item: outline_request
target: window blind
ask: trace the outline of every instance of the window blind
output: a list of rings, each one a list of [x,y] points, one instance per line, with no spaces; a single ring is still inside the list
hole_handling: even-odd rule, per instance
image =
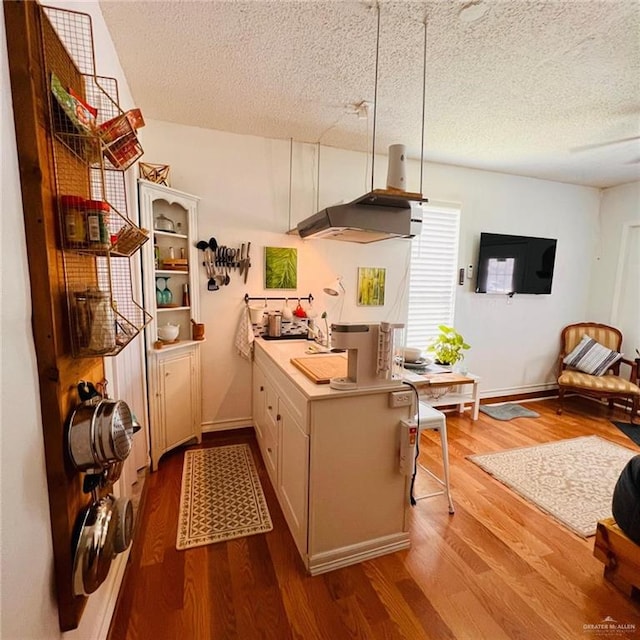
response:
[[[455,207],[423,205],[423,220],[421,234],[412,241],[409,283],[409,302],[406,341],[408,346],[425,349],[430,340],[437,335],[439,325],[444,324],[452,327],[454,316],[460,217],[460,209]]]

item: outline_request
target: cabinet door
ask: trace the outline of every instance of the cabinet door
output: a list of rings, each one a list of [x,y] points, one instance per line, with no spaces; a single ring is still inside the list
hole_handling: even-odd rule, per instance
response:
[[[308,480],[309,458],[309,438],[293,417],[286,403],[279,399],[279,431],[280,437],[278,455],[279,453],[278,492],[282,509],[297,546],[301,554],[306,554],[307,548]]]
[[[262,446],[265,415],[265,376],[263,371],[258,365],[254,364],[252,373],[253,377],[252,386],[252,417],[257,439]]]
[[[166,438],[165,449],[166,450],[197,435],[195,421],[195,404],[196,396],[192,378],[193,368],[193,353],[190,352],[160,361],[160,381]]]

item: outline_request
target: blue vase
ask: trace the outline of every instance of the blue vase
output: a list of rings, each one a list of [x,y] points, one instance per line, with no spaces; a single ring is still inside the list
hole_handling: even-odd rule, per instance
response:
[[[168,287],[168,277],[156,277],[156,300],[157,306],[167,306],[172,303],[173,298],[171,290]]]

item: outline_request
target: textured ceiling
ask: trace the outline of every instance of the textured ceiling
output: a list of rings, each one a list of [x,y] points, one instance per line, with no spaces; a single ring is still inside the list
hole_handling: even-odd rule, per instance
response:
[[[566,1],[476,0],[467,1],[393,2],[381,0],[376,135],[376,150],[383,153],[391,143],[405,143],[414,157],[420,157],[425,19],[427,24],[425,158],[431,161],[603,187],[640,179],[640,3],[636,0]],[[374,108],[365,119],[357,116],[353,104],[374,102],[377,14],[374,2],[329,0],[285,1],[119,1],[99,2],[135,100],[147,118],[259,136],[310,142],[349,149],[370,150]],[[582,147],[626,138],[634,140],[586,149]]]

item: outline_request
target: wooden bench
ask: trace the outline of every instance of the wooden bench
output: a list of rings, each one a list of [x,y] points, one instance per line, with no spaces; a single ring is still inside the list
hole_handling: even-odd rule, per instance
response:
[[[631,598],[640,600],[640,546],[633,542],[618,526],[612,517],[598,522],[593,555],[605,565],[603,576]]]

